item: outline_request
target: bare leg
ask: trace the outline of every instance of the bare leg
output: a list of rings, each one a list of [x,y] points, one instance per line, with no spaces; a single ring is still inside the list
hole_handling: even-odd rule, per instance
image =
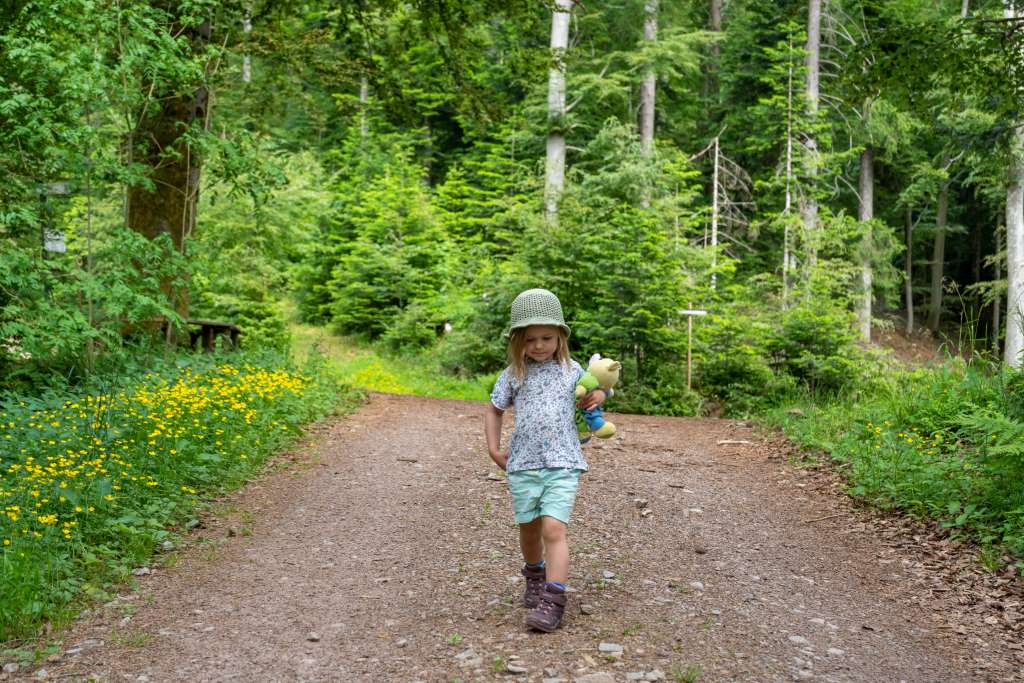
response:
[[[547,518],[539,517],[528,523],[519,525],[521,547],[524,559],[526,563],[533,564],[539,563],[543,557],[542,532],[542,520]]]
[[[567,539],[567,525],[552,517],[544,516],[539,519],[541,523],[541,535],[544,543],[547,580],[551,582],[566,583],[568,574],[569,558]]]

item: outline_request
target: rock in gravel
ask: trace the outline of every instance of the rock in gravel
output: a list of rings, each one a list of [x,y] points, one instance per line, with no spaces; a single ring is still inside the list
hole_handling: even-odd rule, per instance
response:
[[[49,676],[49,672],[44,668],[40,668],[42,669],[37,670],[34,677],[38,680],[46,680]]]
[[[799,635],[790,635],[788,638],[790,642],[800,645],[808,644],[808,640],[804,637]]]
[[[399,639],[394,643],[397,648],[404,648],[408,644],[408,640],[404,638],[400,638],[402,639]]]
[[[656,582],[652,580],[647,579],[642,581],[642,586],[645,588],[654,588],[657,586]]]
[[[506,671],[511,674],[525,674],[528,672],[528,668],[519,664],[509,663],[506,666]]]
[[[474,669],[483,666],[483,658],[476,654],[474,650],[471,648],[462,652],[455,656],[455,659],[459,661],[460,665],[465,667]]]
[[[616,576],[615,572],[613,572],[609,570],[603,570],[602,575],[604,579],[612,579]]]
[[[690,587],[698,591],[702,591],[706,588],[703,583],[699,581],[693,581],[689,583]]]
[[[557,677],[558,673],[557,669],[553,667],[546,667],[542,670],[545,676],[551,678]]]
[[[841,656],[845,655],[845,651],[839,648],[831,647],[827,651],[828,654],[834,656]]]
[[[598,647],[598,650],[603,653],[623,653],[623,647],[621,644],[605,642],[601,642]]]
[[[595,611],[595,606],[588,604],[581,604],[580,609],[581,613],[585,615],[592,615]]]
[[[11,662],[4,664],[2,670],[4,673],[8,673],[12,674],[17,672],[19,668],[19,664],[15,662]]]
[[[151,574],[150,567],[140,567],[131,571],[132,575],[141,577],[142,576],[146,576]]]
[[[541,683],[566,683],[566,679],[559,677],[547,677],[542,679]]]
[[[663,671],[657,669],[647,672],[645,681],[661,681],[665,680],[666,675]]]
[[[575,677],[573,680],[576,683],[615,683],[614,675],[606,672],[598,672]]]

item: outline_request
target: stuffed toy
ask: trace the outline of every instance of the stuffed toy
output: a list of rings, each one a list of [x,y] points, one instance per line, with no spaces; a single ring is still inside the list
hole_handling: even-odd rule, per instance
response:
[[[618,382],[621,367],[620,363],[608,358],[602,358],[599,354],[595,354],[590,360],[586,371],[577,383],[575,389],[575,395],[578,400],[594,389],[600,388],[609,396],[613,386]],[[599,438],[609,438],[617,432],[614,424],[604,419],[602,406],[593,409],[585,411],[578,411],[583,419],[581,424],[578,420],[578,425],[582,442],[588,440],[591,434]]]

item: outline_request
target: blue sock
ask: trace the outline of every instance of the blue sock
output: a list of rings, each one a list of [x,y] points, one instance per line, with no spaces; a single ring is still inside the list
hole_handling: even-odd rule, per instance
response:
[[[564,592],[566,588],[566,584],[559,582],[546,582],[546,586],[550,587],[554,587],[558,589],[562,592]]]
[[[526,567],[532,569],[540,569],[545,567],[545,563],[543,559],[537,563],[526,563]]]

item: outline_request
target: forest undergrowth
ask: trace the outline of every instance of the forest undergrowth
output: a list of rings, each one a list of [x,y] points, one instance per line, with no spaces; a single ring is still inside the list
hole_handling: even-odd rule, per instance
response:
[[[179,534],[197,524],[199,512],[211,499],[245,482],[259,471],[266,458],[300,436],[303,425],[328,412],[357,406],[358,396],[313,361],[300,367],[277,353],[249,352],[227,356],[187,355],[157,363],[146,371],[103,378],[104,385],[50,391],[39,394],[5,394],[0,402],[0,569],[0,643],[33,636],[46,622],[58,628],[91,601],[109,599],[110,592],[163,553],[165,562],[173,556]]]

